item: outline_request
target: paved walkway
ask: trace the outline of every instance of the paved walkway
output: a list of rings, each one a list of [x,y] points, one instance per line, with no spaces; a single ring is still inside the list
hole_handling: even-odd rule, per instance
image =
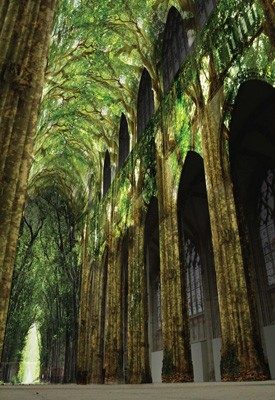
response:
[[[179,399],[184,400],[275,400],[275,381],[266,381],[268,382],[232,383],[207,383],[165,384],[131,385],[88,385],[84,386],[70,385],[37,385],[29,386],[25,385],[11,386],[10,385],[0,386],[0,400],[175,400]]]

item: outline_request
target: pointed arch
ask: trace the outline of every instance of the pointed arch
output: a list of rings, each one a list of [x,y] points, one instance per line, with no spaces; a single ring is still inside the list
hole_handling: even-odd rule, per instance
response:
[[[203,27],[207,21],[210,15],[216,6],[217,0],[195,0],[196,22],[197,20],[198,27]]]
[[[182,277],[183,287],[185,291],[183,297],[187,296],[187,304],[189,319],[191,348],[194,344],[202,346],[200,355],[202,368],[194,364],[194,377],[196,381],[202,377],[205,382],[210,379],[213,369],[217,380],[220,378],[220,370],[219,363],[214,363],[213,337],[220,341],[220,327],[217,288],[213,254],[209,212],[206,188],[204,165],[202,157],[197,153],[193,151],[188,151],[183,167],[179,186],[177,207],[178,215],[179,237],[179,246],[180,254],[183,266]],[[203,346],[207,343],[208,351],[204,353]]]
[[[127,120],[124,114],[125,113],[122,113],[120,121],[119,138],[119,149],[118,164],[118,168],[122,168],[121,167],[125,161],[129,153],[130,147],[130,140]]]
[[[258,289],[258,310],[265,326],[275,322],[275,206],[275,119],[274,115],[275,103],[275,88],[263,81],[254,79],[242,83],[236,96],[230,124],[229,153],[231,172],[241,234],[243,238],[244,253],[246,258],[247,268],[253,268],[252,274],[255,273],[255,279]]]
[[[137,140],[141,137],[148,124],[149,120],[150,120],[154,113],[154,97],[152,87],[152,82],[151,77],[149,73],[145,67],[141,76],[138,93],[137,106]]]
[[[184,24],[184,22],[179,12],[175,7],[171,7],[168,14],[164,31],[162,51],[162,64],[163,86],[165,94],[169,89],[174,79],[188,52],[188,42],[187,33]]]
[[[104,161],[103,176],[103,196],[105,195],[109,188],[111,184],[111,170],[110,155],[108,150],[106,150],[105,155]]]
[[[275,104],[275,89],[266,82],[256,79],[251,79],[241,84],[238,91],[231,116],[229,143],[229,158],[242,250],[244,267],[249,297],[249,306],[255,320],[254,334],[261,357],[263,353],[259,341],[265,351],[265,358],[268,362],[272,380],[275,376],[274,327],[275,319],[275,118],[274,114]]]
[[[193,151],[188,151],[183,167],[179,185],[178,200],[178,213],[183,214],[183,218],[179,218],[180,225],[184,223],[184,229],[188,230],[188,235],[193,237],[195,239],[197,230],[202,237],[209,225],[209,216],[207,198],[205,180],[203,159],[199,154]],[[179,229],[183,229],[182,225]]]

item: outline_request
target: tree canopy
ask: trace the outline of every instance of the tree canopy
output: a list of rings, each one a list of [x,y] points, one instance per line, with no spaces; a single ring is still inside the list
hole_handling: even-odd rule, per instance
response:
[[[137,135],[136,123],[137,101],[140,78],[145,67],[150,74],[156,110],[164,96],[161,75],[162,42],[167,15],[172,6],[178,8],[189,30],[194,16],[191,1],[185,0],[100,0],[59,0],[56,11],[49,55],[47,60],[46,77],[40,109],[28,187],[28,196],[20,233],[18,252],[16,260],[4,352],[4,358],[7,362],[20,359],[27,333],[33,322],[38,323],[41,333],[41,353],[42,373],[47,380],[60,381],[60,370],[64,369],[64,381],[74,381],[80,282],[80,266],[91,262],[89,251],[99,251],[101,223],[91,216],[98,210],[96,206],[101,195],[104,159],[107,149],[110,156],[111,171],[118,163],[119,128],[122,113],[126,117],[132,144],[136,143]],[[181,87],[180,101],[174,102],[171,129],[177,142],[184,142],[184,149],[189,145],[189,124],[186,114],[191,113],[194,126],[201,115],[198,109],[207,103],[232,65],[237,62],[242,65],[242,60],[235,57],[235,48],[230,50],[233,55],[232,60],[223,68],[221,46],[211,43],[215,28],[212,24],[210,42],[211,50],[206,54],[203,45],[195,49],[192,68],[187,71],[195,76],[183,96]],[[147,189],[142,194],[146,205],[155,192],[155,158],[151,156],[156,142],[148,134],[142,154],[145,173],[141,185]],[[131,203],[131,184],[126,177],[116,201],[122,217],[113,230],[120,237],[121,226],[126,225]],[[229,17],[236,5],[236,0],[223,3],[218,12],[219,21]],[[268,69],[267,52],[263,51],[256,62],[264,64]],[[243,57],[254,63],[254,50],[252,46]],[[98,242],[96,246],[83,245],[86,233],[88,240]],[[253,46],[265,46],[264,40],[260,39]],[[89,233],[89,227],[94,224],[93,239]],[[175,170],[179,172],[178,161],[175,157]],[[139,162],[136,167],[132,165],[134,175],[139,168]],[[224,86],[231,84],[229,76]],[[202,38],[207,43],[207,33]],[[224,35],[231,34],[225,30]]]
[[[159,56],[154,45],[165,23],[165,15],[169,5],[167,1],[124,1],[60,0],[56,12],[46,72],[46,82],[43,92],[28,188],[28,196],[21,227],[14,273],[3,358],[4,363],[18,362],[21,358],[26,336],[31,325],[36,321],[41,333],[41,361],[43,378],[58,382],[61,376],[60,370],[64,369],[63,381],[73,381],[74,376],[80,277],[81,237],[84,224],[83,216],[91,204],[91,200],[98,197],[101,186],[101,170],[106,149],[110,152],[112,164],[118,160],[118,133],[121,114],[125,113],[131,135],[135,135],[136,101],[140,76],[144,66],[151,73],[156,102],[160,100],[161,93],[156,65]]]
[[[37,134],[34,157],[29,186],[30,191],[54,181],[71,199],[77,198],[77,203],[85,207],[89,193],[89,186],[93,186],[93,191],[99,191],[103,156],[107,148],[111,154],[111,163],[116,162],[118,154],[118,140],[119,122],[122,112],[127,116],[130,134],[134,135],[135,129],[137,89],[142,69],[146,67],[152,78],[155,101],[160,102],[161,94],[157,67],[161,50],[156,44],[159,36],[163,31],[167,12],[173,1],[154,1],[144,0],[137,2],[130,0],[114,2],[107,0],[99,2],[91,0],[60,0],[56,15],[51,47],[48,62],[46,78]],[[186,1],[178,1],[177,7],[187,7]]]

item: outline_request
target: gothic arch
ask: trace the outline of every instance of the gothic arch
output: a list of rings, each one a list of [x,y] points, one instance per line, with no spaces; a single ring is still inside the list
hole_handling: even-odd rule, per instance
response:
[[[120,121],[119,138],[119,149],[118,164],[118,168],[122,168],[121,167],[125,161],[129,153],[130,147],[130,140],[127,120],[124,114],[122,113]]]
[[[105,154],[103,172],[103,196],[105,195],[109,188],[111,184],[111,168],[110,155],[108,150],[106,150]]]
[[[152,82],[151,77],[149,73],[145,67],[141,76],[138,93],[137,106],[137,139],[140,139],[150,120],[154,113],[154,97],[152,87]]]
[[[274,206],[275,196],[275,120],[274,116],[275,100],[275,89],[266,82],[256,79],[251,79],[241,84],[235,99],[230,126],[229,149],[229,157],[240,232],[247,279],[248,283],[252,290],[250,298],[251,302],[251,307],[255,307],[253,292],[257,291],[257,309],[260,326],[268,326],[275,322],[275,210]]]
[[[168,14],[164,31],[162,51],[162,66],[163,84],[164,92],[167,93],[174,79],[188,52],[188,42],[187,33],[184,24],[184,22],[179,12],[175,7],[171,7]]]
[[[203,27],[207,21],[210,15],[216,6],[217,0],[195,0],[195,4],[196,20],[199,27]]]
[[[182,277],[184,294],[183,292],[183,299],[187,296],[191,346],[196,343],[200,343],[201,369],[194,367],[194,375],[195,379],[212,380],[220,380],[220,369],[218,364],[214,362],[213,350],[220,336],[220,330],[218,302],[210,225],[203,159],[199,154],[193,151],[189,151],[186,157],[181,176],[179,186],[177,208],[178,213],[179,241],[180,254],[183,266]]]
[[[223,121],[229,121],[228,124],[231,123],[232,117],[232,111],[236,102],[237,96],[239,92],[240,87],[244,84],[251,81],[258,81],[271,86],[273,85],[273,81],[272,77],[267,75],[265,70],[257,70],[245,69],[241,71],[238,70],[230,75],[230,79],[232,83],[229,90],[226,94],[224,103],[223,108],[224,108],[223,115]]]

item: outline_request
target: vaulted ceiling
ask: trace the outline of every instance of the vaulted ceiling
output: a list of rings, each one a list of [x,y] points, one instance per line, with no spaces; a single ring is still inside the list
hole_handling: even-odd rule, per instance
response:
[[[70,198],[75,200],[84,208],[91,193],[100,190],[103,160],[106,149],[110,152],[112,163],[117,165],[118,149],[118,135],[121,113],[125,114],[133,144],[136,137],[136,110],[137,94],[140,77],[144,66],[151,74],[156,106],[162,97],[162,89],[160,79],[159,63],[161,54],[161,43],[168,11],[172,6],[176,7],[187,21],[193,17],[188,1],[150,0],[118,0],[114,2],[110,0],[60,0],[56,16],[47,68],[45,84],[36,138],[34,157],[29,182],[29,194],[35,193],[41,189],[54,183]]]

